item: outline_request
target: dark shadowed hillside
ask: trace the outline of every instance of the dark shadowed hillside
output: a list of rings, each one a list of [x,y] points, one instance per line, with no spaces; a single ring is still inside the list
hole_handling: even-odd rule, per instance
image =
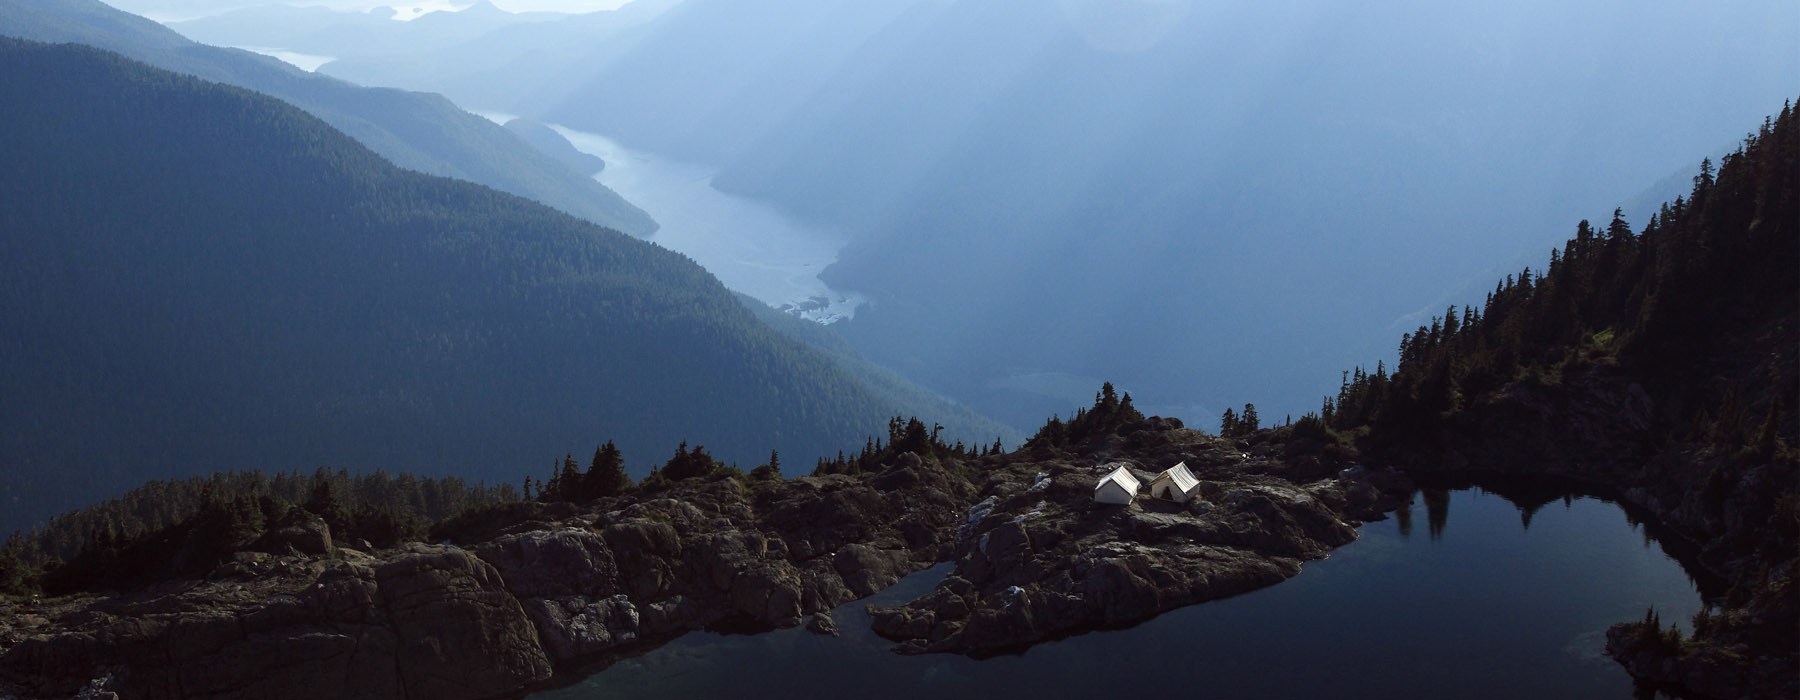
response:
[[[586,219],[634,235],[649,235],[657,227],[648,215],[584,174],[529,146],[496,124],[461,110],[441,96],[388,89],[370,89],[302,71],[274,59],[238,50],[197,44],[152,21],[114,9],[95,0],[0,0],[0,34],[38,41],[84,43],[115,51],[158,67],[263,92],[303,108],[398,165],[426,173],[464,179],[533,199]]]
[[[16,526],[148,479],[231,468],[377,468],[490,479],[545,472],[543,461],[614,439],[637,471],[665,459],[682,439],[749,467],[775,449],[801,460],[858,444],[886,424],[892,409],[818,353],[767,328],[712,276],[682,256],[486,187],[400,170],[309,115],[262,95],[157,70],[99,50],[7,40],[0,47],[0,194],[0,319],[0,469],[6,526]]]

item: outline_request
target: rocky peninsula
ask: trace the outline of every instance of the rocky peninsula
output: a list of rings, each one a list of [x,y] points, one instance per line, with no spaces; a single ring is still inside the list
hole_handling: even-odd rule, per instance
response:
[[[1063,448],[1043,445],[962,462],[903,452],[886,454],[875,471],[760,481],[728,477],[683,482],[664,490],[544,507],[532,519],[498,525],[459,541],[368,551],[331,542],[321,526],[290,533],[267,551],[246,551],[204,576],[162,582],[140,590],[0,604],[0,697],[259,698],[337,696],[349,698],[482,698],[509,694],[701,628],[749,630],[801,626],[829,634],[831,608],[872,594],[936,562],[955,562],[955,571],[929,594],[898,608],[874,611],[875,627],[903,652],[994,653],[1093,628],[1133,624],[1172,608],[1265,587],[1299,573],[1300,565],[1356,538],[1355,526],[1394,507],[1411,487],[1398,473],[1362,467],[1311,446],[1239,443],[1152,418],[1125,423]],[[1201,479],[1200,497],[1184,505],[1142,497],[1127,507],[1092,502],[1097,475],[1122,464],[1145,477],[1180,460]]]

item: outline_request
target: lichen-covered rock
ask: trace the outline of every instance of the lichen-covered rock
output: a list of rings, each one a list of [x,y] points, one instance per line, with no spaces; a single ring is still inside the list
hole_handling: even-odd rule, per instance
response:
[[[506,591],[497,570],[471,553],[458,548],[413,545],[406,554],[379,566],[375,573],[386,611],[400,642],[395,661],[408,696],[443,698],[483,698],[518,688],[524,684],[549,678],[552,670],[534,629],[517,600]]]
[[[598,598],[610,597],[620,592],[618,568],[607,542],[601,535],[585,529],[563,527],[500,537],[475,549],[480,558],[495,567],[504,579],[508,591],[520,598],[537,598],[571,596]]]
[[[522,606],[537,628],[546,650],[554,661],[562,661],[594,654],[637,641],[640,619],[639,612],[627,596],[621,595],[598,599],[572,595],[553,598],[533,598],[522,601]]]
[[[822,612],[817,612],[807,616],[805,627],[808,631],[816,635],[836,637],[840,634],[835,626],[835,622],[829,614]]]

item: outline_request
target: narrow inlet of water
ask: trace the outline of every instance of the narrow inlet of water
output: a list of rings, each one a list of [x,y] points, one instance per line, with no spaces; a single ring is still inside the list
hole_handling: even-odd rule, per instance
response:
[[[603,136],[551,125],[579,150],[601,157],[608,164],[596,179],[651,215],[661,227],[649,240],[694,259],[730,288],[809,320],[826,324],[852,317],[865,298],[855,292],[830,289],[817,275],[836,260],[847,239],[838,233],[798,221],[769,203],[725,193],[711,187],[716,168],[677,161],[630,149]]]

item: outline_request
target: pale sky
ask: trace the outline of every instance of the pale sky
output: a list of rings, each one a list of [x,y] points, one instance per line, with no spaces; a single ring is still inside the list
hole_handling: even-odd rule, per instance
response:
[[[584,12],[615,9],[631,0],[491,0],[494,5],[511,12],[542,11],[571,12]],[[336,8],[365,10],[380,6],[411,7],[417,6],[433,9],[454,9],[469,6],[470,0],[291,0],[286,2],[272,2],[268,4],[324,5]]]
[[[174,21],[206,16],[237,8],[274,5],[323,6],[338,10],[365,11],[377,7],[390,6],[400,10],[403,17],[411,16],[410,9],[417,8],[429,11],[464,8],[475,0],[103,0],[108,4],[123,10],[161,21]],[[496,6],[511,12],[541,11],[584,12],[615,9],[632,0],[491,0]]]
[[[511,12],[538,11],[581,12],[615,9],[619,6],[626,4],[631,0],[493,0],[495,5]]]

